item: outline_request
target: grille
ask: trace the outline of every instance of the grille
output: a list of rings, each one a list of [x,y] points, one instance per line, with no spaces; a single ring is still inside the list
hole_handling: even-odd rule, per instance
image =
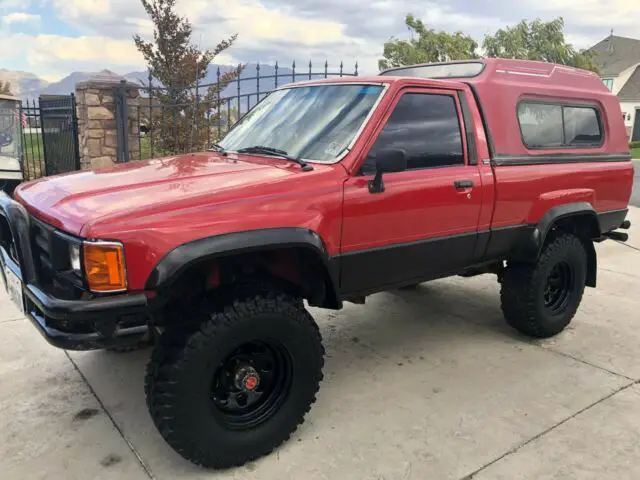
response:
[[[32,248],[40,276],[41,276],[42,280],[51,281],[55,272],[53,261],[53,247],[52,243],[53,237],[53,232],[49,229],[39,222],[33,220],[32,225],[33,225],[32,229],[33,241]]]
[[[35,261],[38,276],[41,282],[50,283],[61,272],[70,269],[69,260],[69,245],[68,241],[54,230],[54,228],[32,217],[31,221],[32,229],[31,233],[32,243],[32,250]]]

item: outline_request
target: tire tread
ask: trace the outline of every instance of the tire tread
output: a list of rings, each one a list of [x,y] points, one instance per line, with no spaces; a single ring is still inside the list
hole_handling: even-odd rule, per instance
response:
[[[549,239],[536,263],[515,263],[507,266],[501,288],[501,307],[503,314],[509,325],[524,334],[536,338],[548,338],[555,335],[564,329],[574,316],[581,301],[584,289],[584,281],[580,287],[573,305],[566,314],[564,325],[556,326],[551,326],[544,322],[539,313],[537,306],[536,289],[538,282],[543,281],[542,274],[547,265],[560,251],[568,249],[576,249],[582,252],[583,265],[586,265],[586,254],[581,240],[573,234],[565,233],[560,233]]]
[[[167,443],[180,454],[194,464],[209,468],[226,468],[243,465],[247,462],[268,454],[289,438],[304,421],[305,416],[316,401],[316,395],[323,377],[322,371],[325,351],[323,346],[319,328],[309,313],[303,308],[299,299],[277,292],[269,292],[262,288],[255,290],[243,289],[241,295],[220,310],[210,314],[209,319],[195,329],[181,328],[170,328],[161,336],[148,364],[145,380],[145,392],[148,409],[155,425]],[[315,370],[307,373],[315,376],[314,380],[315,386],[308,404],[296,421],[294,427],[282,432],[260,447],[251,452],[239,452],[221,457],[201,449],[189,438],[188,433],[181,429],[180,420],[174,415],[173,400],[181,393],[175,389],[179,385],[176,380],[187,374],[184,360],[196,351],[205,348],[211,348],[211,342],[220,332],[249,317],[263,313],[284,314],[312,334],[313,338]]]

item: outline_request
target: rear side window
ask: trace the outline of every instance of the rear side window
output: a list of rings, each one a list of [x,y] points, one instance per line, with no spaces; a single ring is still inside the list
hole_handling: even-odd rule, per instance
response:
[[[572,147],[576,148],[583,147],[598,146],[602,144],[603,138],[599,113],[595,107],[587,106],[572,106],[568,105],[532,102],[521,102],[518,106],[518,119],[524,144],[529,148],[561,148]]]
[[[575,146],[586,145],[599,145],[602,141],[602,134],[598,114],[595,108],[587,107],[564,107],[564,124],[565,140],[567,145]]]

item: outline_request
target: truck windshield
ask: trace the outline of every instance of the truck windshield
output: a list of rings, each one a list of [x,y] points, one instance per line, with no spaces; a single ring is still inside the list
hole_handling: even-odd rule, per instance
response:
[[[264,146],[284,151],[290,156],[318,162],[330,162],[344,152],[353,140],[382,92],[383,87],[379,85],[347,84],[333,85],[316,85],[286,88],[272,92],[241,119],[218,145],[228,151],[234,151],[255,146]]]

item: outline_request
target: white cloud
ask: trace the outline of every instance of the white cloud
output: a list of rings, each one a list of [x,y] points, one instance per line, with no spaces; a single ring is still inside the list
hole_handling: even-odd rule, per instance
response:
[[[382,43],[374,45],[357,36],[347,35],[347,24],[335,20],[319,18],[305,18],[295,14],[295,8],[287,8],[286,4],[269,7],[264,0],[180,0],[176,6],[177,12],[189,18],[194,27],[193,42],[203,48],[213,48],[220,41],[236,33],[240,34],[234,46],[215,58],[215,63],[228,64],[252,61],[273,62],[278,59],[282,64],[296,59],[299,64],[312,58],[317,65],[327,58],[336,65],[343,58],[351,64],[357,59],[364,65],[369,64],[371,73],[375,68],[375,62],[382,47]],[[57,15],[81,31],[115,39],[130,39],[133,33],[138,33],[147,38],[151,38],[153,27],[138,0],[53,0]],[[101,1],[101,8],[91,8],[95,1]],[[138,68],[144,67],[141,60]]]
[[[528,6],[544,16],[564,16],[566,30],[571,30],[582,26],[584,36],[584,27],[589,28],[593,33],[588,36],[599,40],[613,27],[619,34],[638,37],[638,27],[640,23],[640,1],[636,0],[557,0],[547,3],[536,0],[527,0]]]
[[[40,15],[36,14],[31,14],[23,12],[13,12],[2,17],[2,22],[8,25],[22,23],[38,23],[41,19]]]
[[[471,28],[476,28],[480,25],[486,28],[500,28],[503,24],[498,17],[480,16],[472,13],[468,14],[463,12],[459,12],[449,5],[440,3],[426,2],[419,17],[429,27],[436,27],[452,30],[458,30],[467,31]]]
[[[345,39],[345,25],[335,21],[306,19],[295,16],[283,9],[279,8],[268,9],[257,0],[212,1],[202,0],[187,0],[178,4],[178,11],[190,18],[193,23],[197,25],[199,20],[203,20],[208,23],[208,14],[213,11],[218,18],[224,19],[224,29],[228,32],[238,32],[241,38],[249,38],[257,43],[264,41],[283,40],[295,39],[297,43],[308,46],[341,41]]]
[[[74,17],[80,17],[84,15],[107,15],[111,10],[111,0],[53,0],[53,5],[60,11],[65,11],[67,16]]]
[[[30,0],[0,0],[0,11],[26,10],[30,5]]]
[[[82,63],[97,61],[103,61],[110,64],[135,65],[141,62],[142,58],[131,40],[117,40],[96,36],[86,36],[73,38],[56,35],[39,35],[30,39],[28,51],[30,63],[50,63],[62,61],[74,61]]]
[[[123,73],[140,68],[144,61],[131,40],[116,40],[99,36],[67,37],[59,35],[29,35],[22,33],[12,34],[0,31],[0,44],[7,44],[12,45],[12,49],[0,49],[0,60],[5,64],[25,60],[32,67],[26,69],[48,80],[56,80],[74,71],[96,71],[106,68],[110,68]]]
[[[264,62],[287,64],[295,60],[300,68],[305,68],[310,58],[315,65],[323,64],[326,58],[333,67],[344,59],[346,71],[358,59],[361,73],[375,73],[384,43],[391,35],[408,38],[403,16],[410,11],[423,20],[428,27],[450,31],[461,30],[470,34],[481,44],[484,34],[518,22],[522,17],[531,20],[538,17],[548,20],[560,15],[565,18],[567,39],[579,47],[587,47],[602,39],[614,28],[616,34],[638,37],[637,29],[640,18],[640,0],[559,0],[546,4],[538,0],[485,0],[481,6],[474,0],[406,0],[402,8],[390,0],[371,0],[364,3],[359,0],[221,0],[178,0],[177,10],[190,19],[194,27],[193,41],[203,48],[211,48],[234,33],[240,34],[237,42],[216,59],[215,63]],[[55,16],[46,20],[49,26],[64,23],[75,30],[76,38],[53,35],[21,36],[18,44],[3,39],[10,33],[0,29],[0,44],[17,45],[9,51],[0,51],[0,59],[21,58],[36,73],[50,77],[76,70],[92,71],[107,68],[122,72],[144,68],[144,62],[135,48],[131,36],[136,32],[150,39],[154,28],[138,0],[0,0],[0,12],[6,16],[23,11],[25,15],[36,13],[25,6],[29,4],[54,6]]]

